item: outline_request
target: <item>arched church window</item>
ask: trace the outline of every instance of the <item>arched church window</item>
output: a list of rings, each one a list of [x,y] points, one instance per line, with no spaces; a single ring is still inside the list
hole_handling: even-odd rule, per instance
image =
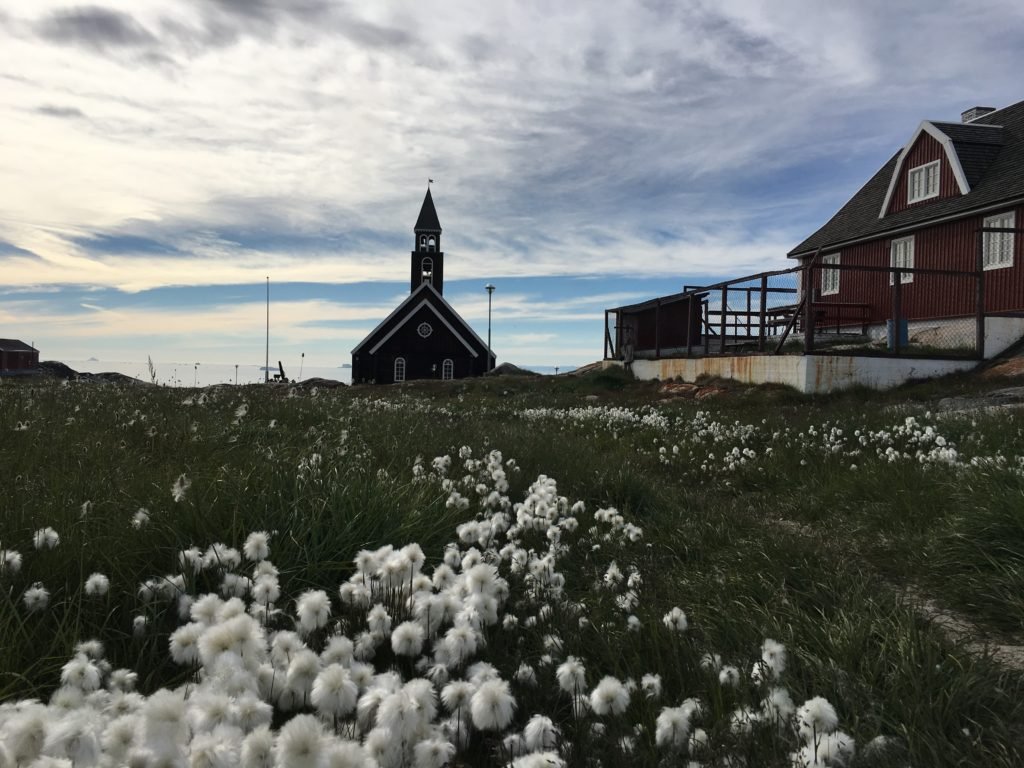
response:
[[[444,359],[442,366],[442,380],[449,380],[453,379],[453,371],[454,367],[452,359]]]
[[[419,242],[420,250],[426,250],[427,243],[427,239],[425,235],[421,235]]]
[[[436,249],[436,243],[435,238],[432,236],[427,239],[427,250],[433,253]]]
[[[406,378],[406,362],[403,356],[395,359],[394,366],[394,374],[393,379],[395,383],[405,382]]]
[[[422,283],[424,282],[432,284],[432,279],[433,263],[431,258],[426,257],[421,260]]]

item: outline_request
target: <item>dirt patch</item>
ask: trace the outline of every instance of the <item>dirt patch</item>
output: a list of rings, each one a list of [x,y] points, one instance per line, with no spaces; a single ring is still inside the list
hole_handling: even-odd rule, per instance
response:
[[[1012,643],[993,639],[967,617],[957,612],[943,607],[911,585],[904,590],[903,595],[906,602],[914,608],[916,612],[935,626],[953,642],[959,645],[972,655],[988,656],[1001,665],[1019,672],[1024,670],[1024,644]]]
[[[939,629],[950,641],[974,656],[988,657],[1001,666],[1019,672],[1024,672],[1024,638],[998,638],[987,632],[961,613],[941,606],[917,587],[889,584],[919,616]],[[813,526],[802,524],[789,518],[770,518],[766,521],[772,526],[790,535],[805,538],[817,538]]]
[[[658,390],[658,394],[666,400],[702,400],[710,397],[714,397],[727,393],[724,388],[716,386],[710,386],[681,382],[665,382]]]
[[[999,378],[1024,377],[1024,357],[1013,357],[997,363],[987,368],[980,373],[979,377],[984,379]]]

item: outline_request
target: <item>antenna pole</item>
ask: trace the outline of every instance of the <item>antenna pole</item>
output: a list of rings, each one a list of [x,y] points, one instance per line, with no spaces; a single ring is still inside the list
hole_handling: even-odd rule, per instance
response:
[[[266,354],[264,370],[265,376],[265,383],[269,383],[269,309],[270,289],[269,276],[266,277],[266,297],[267,295],[266,304]]]

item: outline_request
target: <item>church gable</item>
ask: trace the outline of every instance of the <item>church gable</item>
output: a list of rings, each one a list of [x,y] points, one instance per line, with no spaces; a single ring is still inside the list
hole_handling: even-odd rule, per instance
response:
[[[368,351],[371,355],[383,351],[399,351],[419,346],[461,355],[466,354],[476,357],[486,353],[486,349],[481,350],[479,344],[474,345],[471,341],[475,335],[453,310],[446,312],[433,301],[434,297],[425,291],[424,297],[417,303],[411,303],[381,331],[378,338]]]

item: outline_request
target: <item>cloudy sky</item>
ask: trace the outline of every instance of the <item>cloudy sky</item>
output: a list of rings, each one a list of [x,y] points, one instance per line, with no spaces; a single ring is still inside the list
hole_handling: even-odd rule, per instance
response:
[[[522,364],[575,366],[601,357],[603,309],[677,290],[683,285],[785,266],[785,252],[819,226],[902,145],[922,119],[955,119],[970,105],[1001,107],[1024,99],[1024,5],[1015,0],[808,2],[733,0],[484,0],[100,0],[86,5],[48,0],[4,0],[0,5],[0,336],[34,341],[45,358],[259,363],[263,358],[266,276],[272,278],[271,357],[323,366],[347,364],[351,348],[406,295],[412,229],[429,177],[444,233],[446,297],[484,336],[487,320],[486,282],[494,282],[493,333],[498,358]]]

